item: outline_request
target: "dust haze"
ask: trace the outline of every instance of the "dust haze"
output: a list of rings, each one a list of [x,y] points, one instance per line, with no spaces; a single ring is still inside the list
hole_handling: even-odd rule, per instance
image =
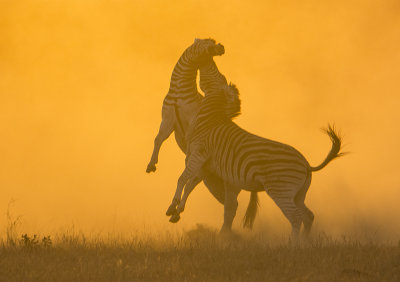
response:
[[[316,216],[316,229],[331,234],[372,231],[388,239],[400,233],[399,149],[400,5],[398,1],[339,1],[328,3],[314,0],[300,3],[281,1],[255,1],[251,4],[240,1],[143,1],[0,1],[0,232],[4,231],[7,221],[5,214],[10,201],[15,200],[11,208],[15,216],[21,215],[21,229],[27,232],[49,233],[73,227],[84,232],[115,232],[128,233],[138,229],[177,230],[204,223],[216,228],[222,224],[223,208],[201,184],[191,195],[181,221],[176,225],[170,224],[164,214],[172,198],[177,179],[184,166],[184,157],[172,135],[161,149],[157,173],[149,175],[145,173],[161,118],[161,105],[168,88],[172,69],[183,51],[194,39],[212,37],[225,45],[226,54],[216,59],[221,72],[240,89],[243,114],[235,121],[250,132],[294,146],[314,165],[320,163],[330,149],[330,139],[319,130],[330,122],[336,124],[344,136],[345,150],[352,153],[335,161],[320,172],[315,173],[306,201]],[[256,220],[256,229],[265,232],[289,232],[289,224],[265,193],[260,195],[261,203],[260,212]],[[234,228],[238,230],[249,196],[244,190],[240,195],[239,207]]]

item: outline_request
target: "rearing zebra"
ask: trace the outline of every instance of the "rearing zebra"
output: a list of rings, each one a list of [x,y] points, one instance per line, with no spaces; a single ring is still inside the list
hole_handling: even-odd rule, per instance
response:
[[[225,54],[224,46],[216,43],[214,39],[195,39],[195,42],[187,48],[179,59],[172,73],[169,91],[164,100],[162,108],[162,120],[159,131],[154,141],[154,147],[150,162],[147,167],[146,172],[155,172],[160,148],[163,142],[174,132],[176,141],[183,152],[186,153],[186,141],[185,136],[191,121],[198,111],[203,97],[197,89],[196,77],[200,62],[209,61],[214,56],[219,56]],[[224,185],[223,181],[211,171],[209,171],[203,176],[203,180],[206,186],[212,194],[220,203],[224,203]],[[254,197],[252,196],[249,205],[250,211],[254,211]],[[247,221],[254,221],[255,213],[247,217]]]
[[[226,106],[230,101],[234,101],[234,95],[238,99],[238,91],[232,91],[233,86],[224,88],[206,93],[196,118],[192,125],[193,129],[187,139],[188,149],[185,168],[178,180],[177,189],[170,207],[172,211],[178,206],[176,213],[172,215],[170,221],[176,222],[180,219],[179,215],[184,209],[186,201],[190,193],[195,187],[193,179],[201,179],[204,168],[214,170],[225,182],[225,218],[234,218],[237,205],[237,196],[241,189],[252,191],[260,191],[265,190],[275,202],[292,225],[292,235],[297,239],[302,222],[307,235],[310,230],[315,216],[306,206],[304,202],[311,180],[312,171],[317,171],[323,168],[332,160],[342,155],[341,150],[341,139],[335,131],[333,127],[329,126],[326,131],[332,142],[332,148],[324,161],[317,167],[311,167],[302,154],[291,146],[257,136],[242,129],[231,120],[232,113],[226,114]],[[181,201],[182,189],[186,189]]]
[[[220,44],[216,44],[215,40],[211,39],[195,39],[194,43],[186,49],[179,59],[172,72],[169,91],[164,99],[162,109],[162,119],[158,133],[154,141],[154,147],[150,162],[147,167],[146,172],[155,172],[159,153],[162,143],[170,136],[172,132],[175,132],[175,137],[178,145],[183,152],[186,152],[186,146],[185,135],[191,121],[197,112],[199,108],[203,96],[198,92],[196,80],[200,61],[208,57],[219,56],[225,54],[224,46]]]

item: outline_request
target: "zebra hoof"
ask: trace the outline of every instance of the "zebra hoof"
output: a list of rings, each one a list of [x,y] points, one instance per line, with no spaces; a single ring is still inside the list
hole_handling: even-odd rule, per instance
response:
[[[167,216],[170,216],[176,214],[177,212],[176,206],[172,205],[170,205],[166,213]]]
[[[180,216],[179,214],[176,214],[172,215],[169,221],[172,223],[176,223],[180,220]]]
[[[154,172],[156,171],[156,167],[155,164],[148,164],[146,171],[147,173]]]

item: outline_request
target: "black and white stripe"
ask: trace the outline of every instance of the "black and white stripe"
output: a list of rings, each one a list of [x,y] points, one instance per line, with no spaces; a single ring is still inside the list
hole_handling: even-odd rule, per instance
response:
[[[162,109],[162,119],[158,133],[154,141],[154,147],[150,162],[147,167],[146,172],[155,172],[158,159],[159,151],[163,142],[170,136],[172,132],[175,132],[176,141],[183,152],[186,152],[186,147],[185,134],[191,120],[198,110],[203,96],[198,92],[196,80],[200,61],[208,57],[212,58],[216,54],[210,51],[217,46],[215,40],[211,39],[196,39],[194,43],[185,50],[179,59],[173,70],[171,77],[169,90],[163,102]]]
[[[231,85],[222,89],[207,92],[197,115],[192,133],[188,139],[189,149],[185,169],[178,181],[177,189],[172,205],[179,205],[177,211],[171,218],[172,222],[179,220],[179,213],[183,211],[188,196],[194,187],[191,183],[192,178],[201,178],[204,167],[212,170],[228,184],[226,188],[228,191],[225,197],[225,217],[234,219],[237,203],[237,196],[241,189],[252,191],[266,191],[280,208],[292,225],[292,233],[296,238],[303,222],[306,234],[310,231],[314,216],[304,203],[305,197],[310,184],[312,172],[321,169],[334,159],[342,155],[341,150],[341,139],[333,127],[329,126],[326,131],[332,142],[332,149],[322,164],[316,167],[311,167],[302,154],[291,146],[257,136],[248,132],[236,125],[226,113],[224,109],[235,94],[235,87]],[[182,191],[185,186],[185,192],[181,200]],[[187,185],[188,180],[191,185]]]
[[[194,43],[186,49],[180,58],[174,68],[171,78],[169,91],[164,99],[162,110],[162,119],[158,133],[154,141],[154,149],[149,163],[146,170],[148,172],[155,172],[159,153],[162,144],[174,131],[176,140],[182,151],[186,153],[186,135],[191,121],[198,111],[203,97],[198,91],[196,82],[197,72],[200,65],[207,70],[207,63],[213,63],[216,69],[216,66],[212,59],[214,56],[218,56],[224,54],[224,48],[221,44],[217,44],[215,40],[211,39],[196,39]],[[206,186],[216,199],[223,204],[225,196],[225,186],[223,180],[210,170],[203,176],[203,180]],[[203,72],[203,82],[215,79],[219,81],[220,77],[213,74],[205,79],[204,75],[207,72]],[[254,205],[254,200],[249,205]],[[255,214],[252,218],[253,221]]]

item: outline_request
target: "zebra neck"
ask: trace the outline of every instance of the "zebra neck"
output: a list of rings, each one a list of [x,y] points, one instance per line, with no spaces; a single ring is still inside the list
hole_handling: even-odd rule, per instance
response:
[[[226,85],[227,83],[225,76],[220,73],[218,68],[214,60],[212,59],[206,63],[201,65],[200,68],[200,89],[205,93],[212,91],[217,87],[221,85]]]
[[[221,95],[209,94],[210,95],[206,95],[202,102],[201,108],[198,115],[200,120],[211,120],[216,122],[221,121],[223,121],[227,119],[224,109],[225,109],[226,101],[225,97]]]
[[[197,81],[196,83],[197,76],[198,66],[189,56],[186,51],[180,58],[177,63],[173,71],[170,84],[170,92],[173,93],[175,98],[181,98],[189,96],[194,96],[198,94],[197,87]]]

